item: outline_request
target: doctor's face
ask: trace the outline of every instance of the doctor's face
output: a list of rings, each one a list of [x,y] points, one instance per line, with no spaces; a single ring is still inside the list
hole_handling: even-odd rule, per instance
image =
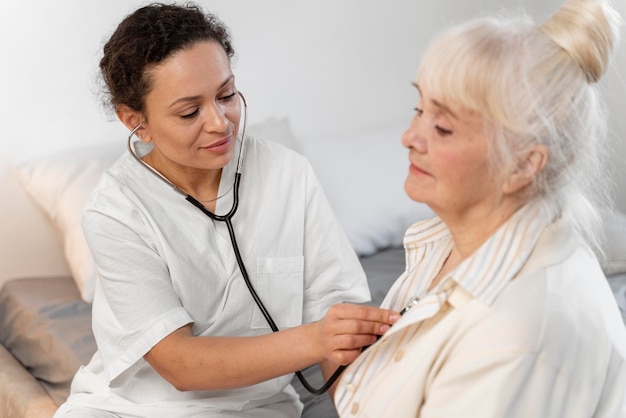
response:
[[[426,85],[416,84],[420,96],[415,115],[409,127],[402,136],[402,144],[409,149],[410,166],[405,183],[405,190],[409,197],[415,201],[426,203],[439,217],[448,216],[463,217],[484,206],[497,204],[501,189],[490,166],[487,137],[481,116],[452,103],[445,103],[438,97],[431,94]]]
[[[233,156],[241,114],[241,106],[229,60],[224,50],[216,41],[203,41],[191,47],[179,51],[150,70],[152,88],[145,100],[145,119],[142,124],[145,129],[141,140],[154,143],[153,153],[157,153],[160,161],[174,168],[186,168],[210,170],[219,169],[225,166]]]

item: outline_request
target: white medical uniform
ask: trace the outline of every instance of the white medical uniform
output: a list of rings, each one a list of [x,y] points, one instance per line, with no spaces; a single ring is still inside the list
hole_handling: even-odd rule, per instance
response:
[[[130,154],[125,154],[105,173],[85,210],[83,224],[88,243],[95,259],[99,276],[93,304],[93,326],[98,349],[90,363],[79,370],[72,384],[71,395],[61,411],[82,407],[103,409],[122,416],[168,417],[211,416],[256,417],[298,417],[302,406],[289,383],[293,375],[288,375],[245,388],[216,391],[178,391],[157,373],[142,357],[160,340],[185,324],[192,323],[194,335],[233,336],[251,336],[269,333],[270,329],[251,296],[240,273],[225,224],[212,220],[133,159]],[[370,296],[364,273],[309,164],[303,157],[278,144],[247,138],[239,204],[233,223],[244,263],[254,286],[279,328],[284,329],[320,319],[331,305],[343,301],[366,302]],[[222,175],[216,213],[223,214],[231,208],[233,193],[231,189],[237,161],[234,157]]]

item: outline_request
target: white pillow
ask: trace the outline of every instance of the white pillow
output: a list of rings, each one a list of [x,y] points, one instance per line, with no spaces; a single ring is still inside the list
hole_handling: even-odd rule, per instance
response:
[[[119,143],[99,147],[75,149],[47,156],[21,164],[17,168],[17,177],[27,193],[44,212],[52,223],[59,237],[67,263],[83,300],[88,302],[92,300],[95,282],[95,267],[81,228],[80,221],[83,208],[91,192],[103,171],[113,163],[124,151],[125,144]]]
[[[279,143],[298,152],[297,144],[288,118],[269,118],[259,123],[251,123],[246,130],[246,134],[256,138],[264,139]]]
[[[304,155],[309,159],[342,226],[355,251],[360,255],[370,255],[381,249],[393,246],[400,246],[407,228],[416,222],[434,216],[433,212],[424,204],[413,202],[404,191],[404,182],[408,173],[409,162],[407,149],[402,146],[400,139],[409,122],[391,125],[387,127],[342,135],[323,136],[299,144]]]
[[[91,192],[97,183],[101,175],[122,153],[126,152],[126,141],[97,147],[74,149],[50,155],[17,165],[17,176],[25,191],[44,212],[52,223],[59,237],[69,268],[83,300],[87,302],[92,302],[96,276],[94,262],[86,243],[80,223],[83,209]],[[247,133],[252,136],[272,140],[293,148],[295,143],[288,119],[271,119],[248,126]]]

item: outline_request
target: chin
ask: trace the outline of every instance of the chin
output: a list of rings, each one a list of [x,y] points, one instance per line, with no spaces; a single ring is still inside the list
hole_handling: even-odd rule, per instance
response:
[[[413,181],[409,175],[406,180],[404,185],[404,189],[407,196],[412,200],[419,203],[427,203],[422,192],[423,190],[423,186],[416,184],[418,182]]]

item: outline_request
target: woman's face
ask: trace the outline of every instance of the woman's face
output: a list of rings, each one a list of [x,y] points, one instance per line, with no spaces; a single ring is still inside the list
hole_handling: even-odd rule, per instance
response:
[[[191,47],[177,52],[150,71],[152,87],[145,100],[145,119],[142,123],[144,129],[142,140],[146,142],[153,142],[155,147],[153,151],[161,164],[167,165],[169,169],[192,169],[211,170],[223,168],[233,157],[241,113],[240,99],[236,87],[229,60],[224,50],[217,42],[203,41]]]
[[[416,84],[420,96],[415,115],[409,127],[402,136],[402,144],[409,149],[410,168],[405,184],[405,191],[412,200],[425,203],[441,217],[450,216],[465,218],[473,213],[480,214],[485,207],[497,205],[500,197],[501,184],[491,174],[489,168],[487,139],[482,118],[478,115],[452,103],[445,103],[430,93],[426,85]]]

